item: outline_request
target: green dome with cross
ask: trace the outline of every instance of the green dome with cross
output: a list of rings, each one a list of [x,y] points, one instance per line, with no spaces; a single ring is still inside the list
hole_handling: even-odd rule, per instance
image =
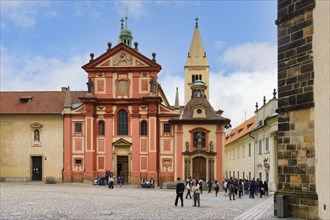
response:
[[[131,30],[128,28],[127,23],[127,19],[128,19],[126,15],[125,20],[125,28],[124,25],[124,19],[121,19],[121,26],[120,35],[119,37],[121,41],[121,43],[123,43],[131,47],[132,40],[133,38]]]

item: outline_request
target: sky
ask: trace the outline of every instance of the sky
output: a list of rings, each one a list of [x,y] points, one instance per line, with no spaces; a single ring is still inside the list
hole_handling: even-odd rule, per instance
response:
[[[31,1],[1,0],[1,19],[0,23],[1,33],[1,76],[0,91],[59,91],[61,87],[70,86],[71,91],[80,90],[86,90],[87,74],[80,68],[90,60],[89,54],[94,52],[95,58],[106,52],[108,42],[112,42],[113,47],[117,44],[120,28],[120,20],[127,15],[128,19],[128,26],[131,30],[135,41],[139,42],[139,52],[147,57],[152,58],[151,54],[155,51],[157,63],[161,65],[162,69],[158,76],[158,81],[161,85],[170,103],[174,105],[176,87],[179,88],[180,105],[184,105],[184,67],[192,38],[195,25],[195,18],[199,17],[199,29],[210,66],[210,95],[209,100],[215,110],[220,109],[224,111],[223,116],[231,119],[231,125],[235,127],[254,115],[256,101],[261,106],[263,102],[263,95],[268,100],[272,98],[273,89],[277,87],[277,28],[275,24],[277,9],[277,4],[275,0],[240,1],[236,0],[220,1],[159,1],[78,1]]]

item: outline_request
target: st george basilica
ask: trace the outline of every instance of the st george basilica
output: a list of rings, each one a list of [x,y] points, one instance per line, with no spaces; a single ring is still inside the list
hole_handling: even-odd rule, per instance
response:
[[[222,180],[224,176],[223,165],[223,157],[225,138],[225,127],[231,120],[221,116],[222,110],[215,110],[209,102],[209,65],[200,34],[197,18],[190,47],[184,69],[184,90],[185,104],[180,105],[177,91],[174,105],[170,105],[158,79],[161,66],[157,63],[155,52],[150,59],[139,52],[138,43],[133,41],[133,35],[127,24],[127,18],[121,22],[118,44],[113,47],[110,42],[105,53],[97,57],[90,53],[90,61],[81,67],[88,74],[87,91],[72,91],[64,86],[61,91],[53,92],[46,91],[38,92],[1,92],[1,101],[7,104],[1,105],[0,114],[2,122],[1,131],[5,135],[1,139],[1,152],[4,152],[1,159],[1,179],[44,180],[50,175],[60,182],[83,182],[90,181],[97,175],[102,176],[108,169],[116,176],[123,175],[125,184],[138,184],[143,179],[155,178],[157,184],[172,182],[178,177],[186,179],[190,176],[203,179]]]

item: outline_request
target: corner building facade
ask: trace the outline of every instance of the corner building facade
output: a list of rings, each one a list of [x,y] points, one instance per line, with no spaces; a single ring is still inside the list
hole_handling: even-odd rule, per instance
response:
[[[202,111],[201,117],[193,123],[187,119],[183,124],[179,119],[184,107],[170,105],[161,87],[158,83],[158,74],[162,67],[156,63],[155,54],[150,59],[138,52],[138,44],[134,42],[135,48],[131,47],[133,36],[127,25],[126,17],[126,26],[122,24],[118,44],[112,48],[109,42],[107,52],[94,59],[93,53],[89,63],[81,67],[88,73],[88,91],[85,96],[80,97],[80,103],[73,103],[68,99],[65,104],[64,113],[64,168],[63,177],[65,182],[78,181],[90,181],[96,175],[103,176],[106,170],[111,171],[117,178],[121,173],[124,178],[124,183],[137,184],[143,179],[148,179],[152,177],[158,182],[172,182],[178,177],[196,176],[196,178],[204,178],[221,179],[222,167],[221,153],[224,142],[224,125],[230,121],[217,115],[203,95],[203,101],[194,107],[198,112]],[[215,119],[210,128],[205,112],[210,110]],[[198,132],[202,133],[203,142],[193,148]],[[203,89],[208,87],[201,82]],[[196,116],[190,115],[193,119]]]

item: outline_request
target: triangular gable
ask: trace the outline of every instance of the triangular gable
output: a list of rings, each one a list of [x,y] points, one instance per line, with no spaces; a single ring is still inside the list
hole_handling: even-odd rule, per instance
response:
[[[75,108],[72,108],[72,113],[85,113],[85,105],[83,104]]]
[[[171,112],[171,110],[167,108],[163,107],[165,106],[160,106],[160,112],[162,113]]]
[[[100,56],[86,64],[82,68],[87,71],[87,69],[109,68],[128,67],[151,67],[159,69],[161,69],[161,66],[155,62],[148,58],[143,55],[136,50],[122,43],[120,43],[115,47],[109,50]]]
[[[97,67],[133,67],[131,66],[139,67],[143,67],[150,66],[144,62],[143,61],[127,51],[128,50],[123,49],[118,52],[114,54],[110,57],[96,66]]]
[[[118,139],[117,141],[113,142],[113,145],[117,145],[118,147],[118,145],[125,146],[129,145],[130,146],[133,144],[131,143],[126,140],[122,138]]]
[[[179,112],[172,109],[162,104],[160,106],[159,112],[160,111],[159,113],[161,114],[168,115],[170,114],[171,115],[174,117],[177,116],[177,118],[180,114]]]

